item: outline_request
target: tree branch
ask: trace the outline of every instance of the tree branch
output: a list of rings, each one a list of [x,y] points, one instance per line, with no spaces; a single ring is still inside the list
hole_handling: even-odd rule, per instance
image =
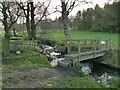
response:
[[[42,20],[45,15],[46,17],[46,13],[49,6],[51,2],[51,0],[50,1],[48,5],[45,9],[43,13],[41,18],[40,19],[35,25],[37,26],[41,20]]]

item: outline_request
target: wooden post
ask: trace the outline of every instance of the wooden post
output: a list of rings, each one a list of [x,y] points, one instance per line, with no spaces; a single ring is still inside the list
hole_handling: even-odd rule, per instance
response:
[[[84,48],[84,51],[86,51],[86,47],[87,43],[86,45],[87,41],[88,40],[84,40],[85,42],[85,44],[83,48]]]
[[[70,41],[68,40],[66,40],[67,50],[68,48],[67,52],[68,50],[68,54],[70,54]]]
[[[80,61],[80,40],[78,40],[78,58],[79,60],[77,61]]]
[[[109,49],[111,49],[111,37],[109,40]]]
[[[101,49],[100,44],[100,40],[101,42],[100,38],[98,38],[98,42],[97,46],[98,50]]]
[[[95,58],[96,53],[96,49],[97,41],[95,38],[94,43],[94,51],[93,58]]]
[[[30,40],[28,40],[29,46],[30,49]]]
[[[106,40],[106,51],[109,49],[107,48],[108,46],[108,40]]]

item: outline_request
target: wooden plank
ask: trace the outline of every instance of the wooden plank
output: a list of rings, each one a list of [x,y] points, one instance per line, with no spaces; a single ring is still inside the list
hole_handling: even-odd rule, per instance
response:
[[[91,54],[94,53],[94,50],[92,51],[80,53],[80,56],[86,56]],[[64,56],[67,57],[68,57],[72,59],[73,58],[78,57],[78,54],[70,54],[68,55],[68,54]],[[106,50],[104,49],[100,50],[96,50],[96,53],[104,52]]]
[[[103,56],[105,55],[104,51],[103,53],[97,54],[96,55],[94,58],[93,55],[83,56],[81,56],[81,61],[92,59]]]

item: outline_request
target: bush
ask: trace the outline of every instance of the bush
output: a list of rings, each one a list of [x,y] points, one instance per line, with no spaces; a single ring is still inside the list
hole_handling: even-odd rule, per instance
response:
[[[38,44],[48,45],[53,46],[57,43],[56,42],[55,40],[51,40],[46,38],[40,38],[38,42]]]

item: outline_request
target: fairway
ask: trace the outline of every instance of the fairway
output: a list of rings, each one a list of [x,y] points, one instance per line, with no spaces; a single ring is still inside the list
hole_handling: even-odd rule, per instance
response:
[[[70,30],[70,34],[71,38],[111,38],[113,43],[118,46],[118,40],[119,42],[118,38],[120,37],[120,34],[111,33],[103,32],[96,32],[84,31]],[[65,39],[63,30],[50,30],[46,35],[47,38],[58,41],[63,40]],[[4,32],[2,31],[0,31],[0,36],[4,36]]]
[[[112,42],[118,46],[118,38],[120,35],[120,34],[109,33],[103,32],[95,32],[83,31],[71,30],[70,33],[71,38],[109,38],[109,36],[112,40]],[[60,40],[64,40],[65,36],[64,38],[64,34],[63,30],[58,30],[54,31],[50,31],[48,35],[46,36],[49,38],[59,41]]]

